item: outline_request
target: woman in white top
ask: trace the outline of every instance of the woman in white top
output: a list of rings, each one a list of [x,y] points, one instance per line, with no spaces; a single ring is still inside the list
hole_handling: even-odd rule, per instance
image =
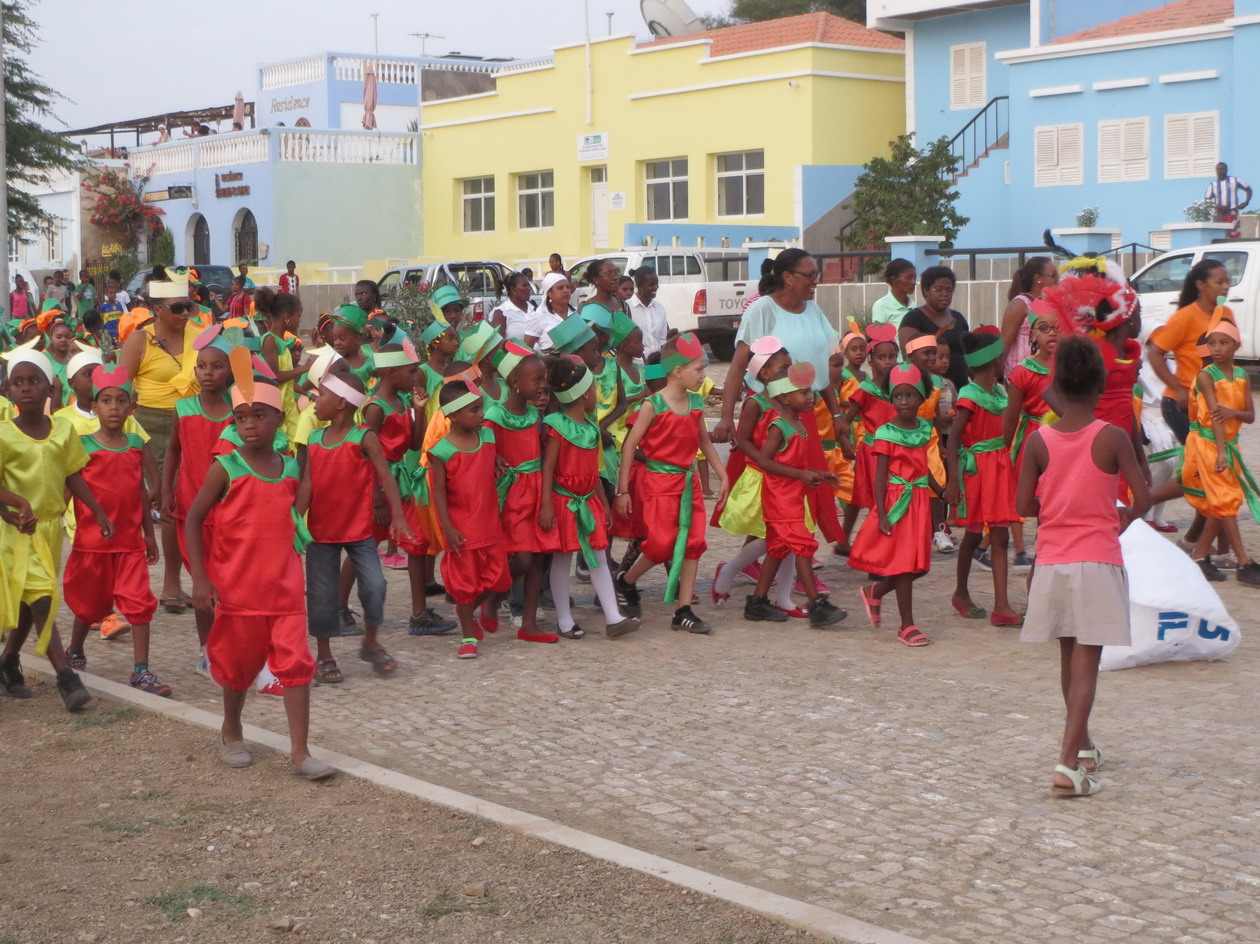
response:
[[[524,343],[539,353],[546,353],[551,351],[553,347],[548,335],[548,331],[559,324],[575,311],[569,303],[572,290],[568,277],[562,273],[550,272],[542,281],[541,290],[544,297],[544,303],[536,308],[530,316],[525,329]]]
[[[507,299],[492,311],[490,321],[491,325],[508,340],[520,341],[525,338],[530,319],[534,311],[534,307],[530,300],[533,288],[532,283],[528,277],[522,273],[516,272],[508,276],[506,284]]]

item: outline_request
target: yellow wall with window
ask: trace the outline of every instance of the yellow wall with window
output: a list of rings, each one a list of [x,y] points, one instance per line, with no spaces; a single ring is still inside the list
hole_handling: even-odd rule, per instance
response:
[[[595,252],[592,212],[592,175],[604,175],[611,205],[607,213],[607,248],[620,248],[625,224],[648,221],[645,173],[648,162],[686,158],[688,200],[686,223],[798,225],[796,168],[812,164],[859,165],[887,152],[888,142],[904,131],[904,59],[902,53],[820,46],[787,47],[709,59],[706,41],[638,48],[630,37],[614,37],[591,43],[590,124],[587,119],[586,49],[580,44],[556,49],[552,63],[499,75],[495,92],[459,99],[425,103],[422,109],[424,253],[429,258],[493,258],[512,264],[529,264],[557,250],[567,259]],[[720,215],[718,169],[721,155],[759,153],[764,166],[763,211]],[[533,220],[539,201],[529,196],[524,222],[517,186],[546,172],[552,174],[551,220]],[[605,134],[608,156],[579,161],[579,135]],[[487,229],[485,178],[494,179],[494,229]],[[464,181],[473,182],[466,230]],[[745,191],[735,180],[725,185],[736,199]],[[522,227],[521,223],[550,222],[550,226]]]

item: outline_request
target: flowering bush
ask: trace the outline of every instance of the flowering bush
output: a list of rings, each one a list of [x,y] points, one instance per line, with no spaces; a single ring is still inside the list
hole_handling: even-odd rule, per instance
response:
[[[1190,204],[1184,208],[1184,214],[1187,222],[1196,222],[1201,223],[1213,221],[1215,205],[1211,198],[1205,198]]]
[[[161,209],[143,201],[144,186],[149,178],[130,179],[127,165],[122,168],[102,168],[97,174],[84,177],[82,187],[92,196],[90,222],[115,228],[121,238],[125,251],[133,251],[139,244],[141,236],[157,230],[161,226],[160,219],[163,214]]]

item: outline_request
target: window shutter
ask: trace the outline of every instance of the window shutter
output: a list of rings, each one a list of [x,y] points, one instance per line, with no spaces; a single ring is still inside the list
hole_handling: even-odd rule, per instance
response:
[[[1123,164],[1121,176],[1123,180],[1133,181],[1144,180],[1149,178],[1148,149],[1148,121],[1143,119],[1130,119],[1123,122],[1121,157]]]
[[[966,102],[969,106],[979,108],[985,104],[985,60],[986,44],[979,43],[967,47],[967,61],[966,65],[967,81],[967,98]]]
[[[1124,123],[1120,121],[1101,121],[1098,125],[1098,179],[1100,183],[1116,182],[1123,179],[1123,150],[1124,136],[1123,129]]]
[[[951,109],[960,109],[966,107],[968,94],[968,48],[964,46],[953,46],[951,50],[950,76],[951,86]]]
[[[1058,128],[1052,127],[1035,128],[1034,154],[1035,176],[1035,186],[1042,187],[1057,184],[1058,152]]]
[[[1165,177],[1170,178],[1188,177],[1191,173],[1190,158],[1190,117],[1183,115],[1167,115],[1165,119]]]
[[[1082,127],[1080,124],[1059,126],[1058,151],[1059,155],[1058,176],[1058,183],[1062,185],[1078,185],[1084,183]]]
[[[1218,158],[1217,113],[1207,113],[1190,116],[1190,160],[1192,176],[1213,176]]]

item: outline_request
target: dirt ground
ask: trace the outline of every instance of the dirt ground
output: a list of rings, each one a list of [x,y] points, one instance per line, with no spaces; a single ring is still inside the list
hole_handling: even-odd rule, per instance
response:
[[[26,702],[0,698],[6,808],[0,838],[0,944],[213,943],[280,939],[296,933],[306,940],[462,944],[489,942],[679,942],[683,944],[766,944],[810,937],[724,903],[479,820],[383,790],[344,775],[314,786],[289,775],[286,756],[256,748],[254,767],[232,771],[218,762],[212,733],[142,713],[134,707],[97,698],[79,715],[66,714],[54,688],[37,673],[27,673],[36,697]]]

